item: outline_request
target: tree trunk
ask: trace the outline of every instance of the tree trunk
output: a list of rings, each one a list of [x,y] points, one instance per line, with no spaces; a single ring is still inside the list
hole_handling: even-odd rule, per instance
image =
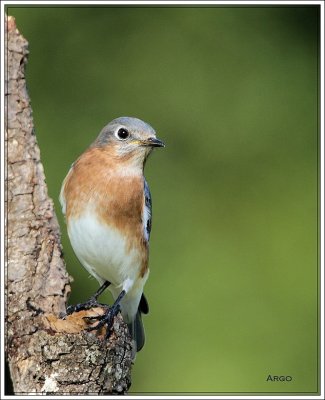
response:
[[[74,314],[63,320],[58,317],[65,312],[67,297],[70,291],[69,279],[62,256],[59,227],[55,214],[52,201],[48,196],[43,169],[40,159],[40,153],[35,136],[29,97],[26,90],[25,73],[29,43],[18,32],[14,18],[9,16],[6,20],[5,101],[5,124],[6,136],[5,141],[6,163],[6,233],[7,237],[5,279],[6,305],[6,351],[13,387],[14,394],[18,395],[37,394],[102,394],[125,393],[130,386],[132,358],[132,346],[127,327],[120,314],[115,318],[113,331],[108,341],[103,340],[105,329],[96,333],[84,331],[88,323],[83,317],[104,312],[99,308]]]

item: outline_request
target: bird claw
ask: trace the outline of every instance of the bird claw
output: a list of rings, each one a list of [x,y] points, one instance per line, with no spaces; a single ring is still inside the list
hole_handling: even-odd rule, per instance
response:
[[[79,303],[75,305],[71,305],[66,308],[66,313],[67,315],[71,315],[72,313],[77,312],[83,310],[87,310],[92,308],[98,305],[97,301],[95,299],[91,298],[86,302],[84,303]]]
[[[106,310],[104,314],[102,315],[88,317],[84,317],[84,319],[91,320],[98,320],[98,323],[94,326],[89,327],[86,329],[88,332],[101,329],[102,327],[106,325],[106,330],[105,339],[107,340],[110,336],[112,332],[112,330],[114,318],[120,311],[120,305],[116,304]]]
[[[79,303],[75,305],[69,305],[66,309],[66,313],[67,314],[63,315],[63,318],[67,316],[68,315],[70,315],[75,312],[80,312],[78,311],[93,309],[91,308],[98,307],[107,308],[107,305],[102,303],[97,302],[97,300],[96,299],[92,297],[87,302],[83,303]]]

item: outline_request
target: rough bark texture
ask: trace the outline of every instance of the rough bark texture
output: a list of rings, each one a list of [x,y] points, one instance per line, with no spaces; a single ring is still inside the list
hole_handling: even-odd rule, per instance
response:
[[[28,50],[28,44],[18,31],[13,17],[8,17],[6,27],[6,75],[5,80],[6,112],[6,148],[7,152],[6,199],[7,258],[6,269],[6,352],[15,394],[100,394],[125,393],[130,385],[130,376],[132,351],[131,342],[126,325],[119,314],[115,319],[114,329],[109,341],[103,340],[104,331],[94,334],[84,330],[90,322],[82,317],[103,313],[102,308],[76,313],[63,320],[58,318],[60,314],[65,312],[67,297],[70,291],[69,279],[62,256],[59,228],[52,201],[48,196],[43,169],[40,159],[40,153],[34,132],[30,102],[26,89],[25,72]]]

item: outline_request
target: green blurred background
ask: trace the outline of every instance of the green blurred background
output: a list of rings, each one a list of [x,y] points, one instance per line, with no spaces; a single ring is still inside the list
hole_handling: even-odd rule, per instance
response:
[[[202,392],[256,392],[305,393],[318,391],[317,253],[318,111],[318,53],[319,7],[177,7],[72,7],[8,7],[7,13],[16,17],[18,27],[29,42],[30,56],[27,74],[27,82],[32,102],[35,125],[50,194],[54,201],[62,229],[62,238],[68,270],[73,277],[71,304],[87,299],[98,287],[97,282],[85,272],[74,255],[68,240],[58,200],[61,183],[71,164],[88,146],[107,122],[118,116],[136,116],[150,123],[167,145],[165,149],[154,152],[146,167],[146,176],[151,188],[154,213],[150,260],[151,273],[145,289],[151,308],[150,314],[144,317],[147,339],[145,347],[137,356],[130,393]],[[269,375],[291,375],[292,382],[266,382]]]

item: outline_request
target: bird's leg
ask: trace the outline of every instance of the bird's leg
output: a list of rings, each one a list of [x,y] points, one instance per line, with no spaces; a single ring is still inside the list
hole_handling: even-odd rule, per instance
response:
[[[112,306],[107,309],[103,315],[101,315],[93,317],[84,317],[85,319],[92,320],[99,320],[98,324],[92,327],[87,328],[88,331],[97,330],[104,326],[105,325],[107,325],[106,333],[105,335],[105,339],[108,339],[111,333],[111,329],[113,324],[114,317],[120,312],[120,302],[125,295],[127,291],[123,290],[122,291],[117,298]]]
[[[73,312],[77,312],[83,310],[87,310],[97,306],[103,306],[107,307],[108,306],[97,302],[98,297],[102,294],[111,283],[112,282],[106,281],[105,281],[90,299],[84,303],[80,303],[75,305],[71,305],[67,307],[66,311],[66,315],[69,315],[73,313]]]

